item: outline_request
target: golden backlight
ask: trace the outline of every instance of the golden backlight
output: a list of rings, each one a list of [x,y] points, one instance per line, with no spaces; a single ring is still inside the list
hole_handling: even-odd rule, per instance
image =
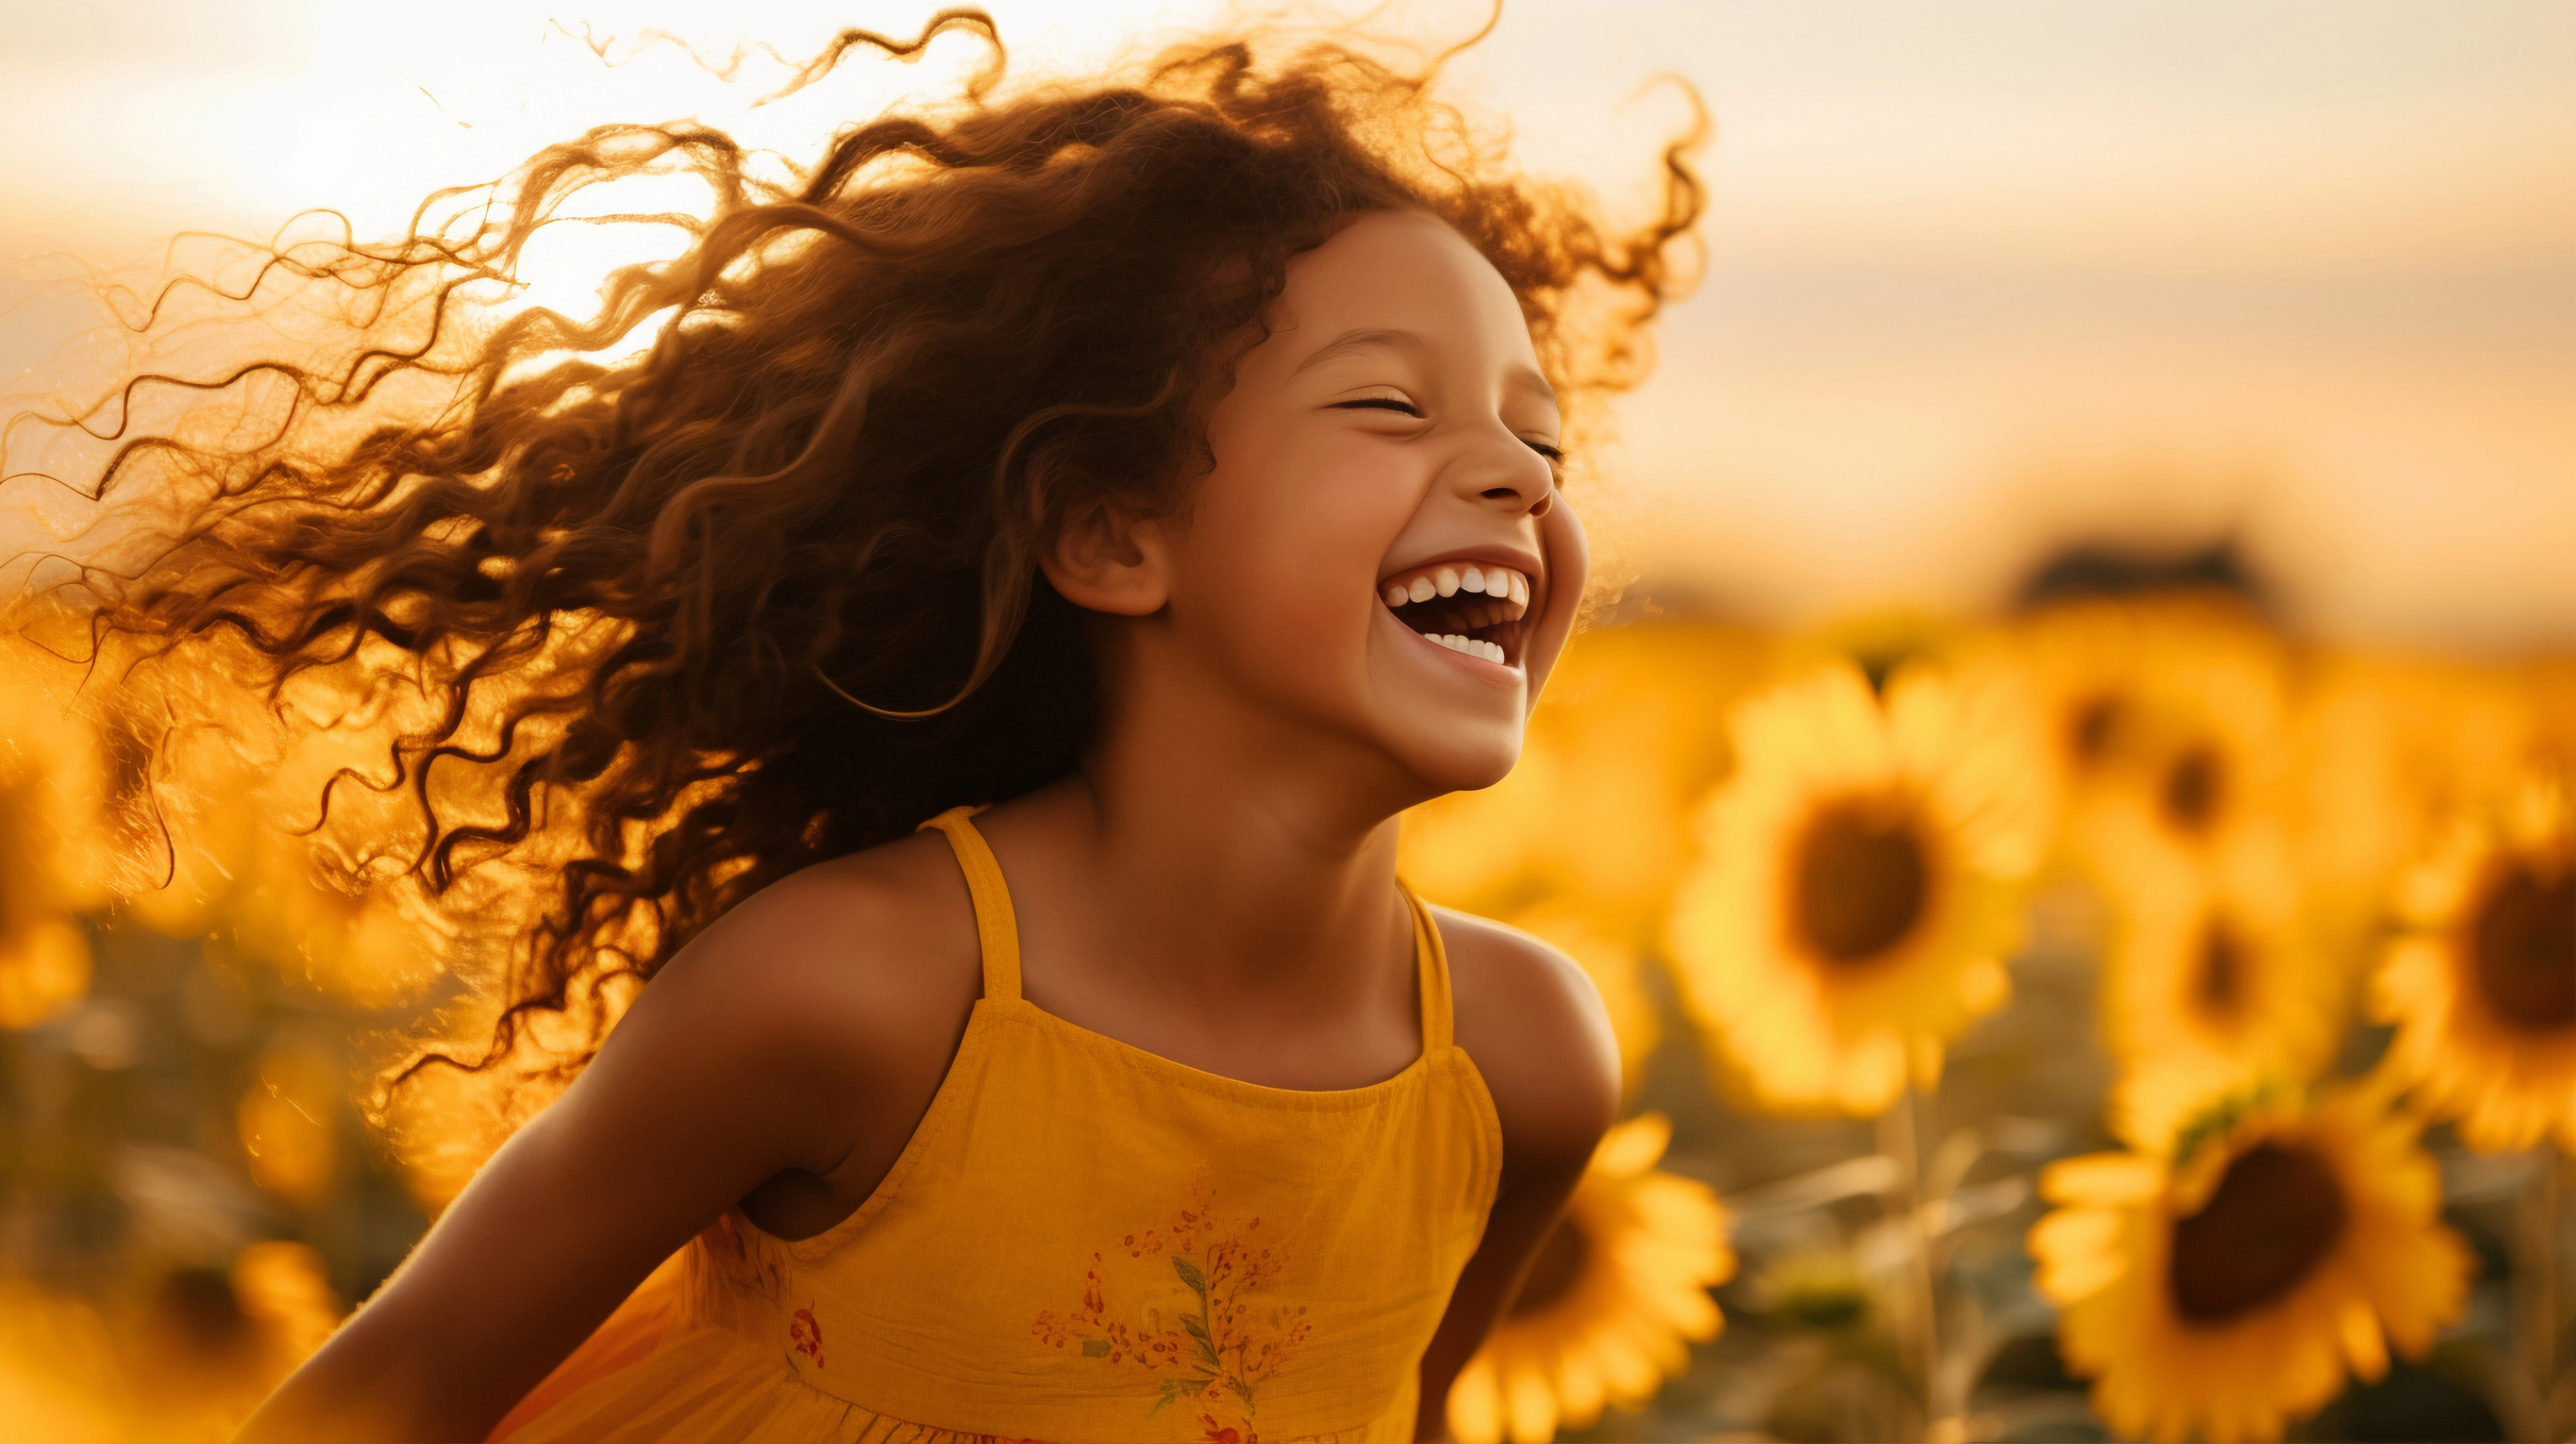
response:
[[[1459,71],[1464,93],[1510,119],[1529,162],[1625,197],[1647,177],[1599,170],[1677,113],[1647,77],[1669,70],[1698,84],[1715,117],[1708,285],[1668,319],[1661,376],[1622,409],[1627,550],[1659,596],[1776,621],[1890,601],[1958,608],[1995,601],[2036,558],[2073,537],[2185,548],[2235,538],[2303,623],[2338,635],[2512,643],[2576,630],[2576,571],[2554,549],[2576,526],[2576,132],[2576,8],[2562,0],[2282,0],[2250,6],[2032,0],[1778,0],[1662,6],[1523,0]],[[17,141],[0,183],[0,377],[20,378],[93,319],[87,308],[39,284],[83,262],[129,262],[181,227],[263,236],[301,207],[337,206],[365,236],[398,229],[426,189],[493,178],[537,147],[603,121],[698,116],[791,157],[902,93],[938,94],[979,56],[960,42],[915,67],[864,67],[767,106],[789,68],[844,22],[908,28],[924,5],[486,5],[444,15],[349,5],[14,7],[0,23],[0,119]],[[995,4],[1022,65],[1078,67],[1219,11],[1205,2]],[[602,262],[665,253],[676,233],[556,228],[527,259],[530,301],[579,305]],[[1463,34],[1482,7],[1444,1],[1379,10],[1386,30]],[[729,84],[651,32],[684,38],[717,67],[744,50]]]
[[[1568,479],[1612,586],[1555,675],[1510,778],[1405,815],[1399,871],[1423,897],[1513,924],[1564,952],[1599,988],[1624,1068],[1623,1114],[1447,1408],[1468,1444],[1584,1437],[1867,1439],[2552,1437],[2576,1434],[2567,1274],[2576,1120],[2576,0],[1518,0],[1445,82],[1535,172],[1588,185],[1612,211],[1654,200],[1656,145],[1688,123],[1687,80],[1712,118],[1700,288],[1658,321],[1654,375],[1616,404]],[[575,845],[544,827],[433,898],[406,871],[422,821],[408,794],[360,786],[436,708],[390,643],[263,695],[186,667],[81,666],[83,616],[38,604],[0,633],[0,1440],[222,1438],[377,1285],[641,982],[596,973],[489,1075],[432,1069],[401,1093],[378,1086],[422,1039],[487,1037],[502,963]],[[337,336],[313,285],[230,310],[186,291],[149,334],[130,324],[171,274],[241,283],[277,238],[388,237],[477,206],[528,155],[601,124],[694,118],[733,134],[780,178],[839,129],[907,99],[944,105],[988,57],[956,36],[909,65],[858,59],[801,88],[796,67],[849,23],[909,36],[935,3],[136,3],[0,8],[0,416],[62,417],[146,364],[182,374],[264,324],[284,351]],[[486,298],[586,317],[608,269],[676,254],[699,183],[654,174],[580,192]],[[0,594],[147,533],[152,507],[104,512],[39,470],[94,476],[102,442],[57,424],[0,434]],[[995,0],[1016,75],[1086,72],[1225,13],[1211,0]],[[483,692],[578,684],[620,625],[593,613]],[[1486,18],[1476,0],[1344,5],[1386,36],[1461,37]],[[212,432],[259,407],[230,410],[152,388],[141,424]],[[442,770],[440,804],[491,801],[493,775]]]

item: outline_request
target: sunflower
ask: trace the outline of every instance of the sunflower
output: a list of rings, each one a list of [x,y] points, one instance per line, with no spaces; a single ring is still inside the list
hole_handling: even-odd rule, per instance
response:
[[[2089,600],[2048,608],[2009,634],[2005,652],[2029,672],[2040,694],[2046,740],[2038,755],[2051,761],[2072,803],[2069,841],[2097,878],[2115,884],[2129,862],[2130,844],[2140,831],[2185,846],[2206,844],[2244,817],[2269,815],[2283,806],[2290,718],[2281,645],[2242,604],[2226,597],[2190,594],[2150,599]]]
[[[2543,746],[2546,727],[2529,678],[2509,668],[2415,658],[2332,655],[2318,659],[2306,686],[2296,732],[2297,803],[2295,845],[2321,939],[2336,959],[2364,973],[2381,955],[2392,895],[2408,868],[2442,832],[2446,822],[2484,799],[2504,795]]]
[[[327,1281],[323,1259],[309,1247],[293,1242],[261,1242],[242,1250],[229,1270],[185,1266],[166,1273],[144,1303],[130,1335],[129,1437],[184,1439],[224,1438],[233,1434],[267,1394],[327,1338],[344,1312]]]
[[[87,937],[76,915],[105,901],[92,873],[83,864],[92,830],[84,799],[94,790],[95,752],[56,694],[18,670],[25,648],[14,639],[0,649],[0,671],[12,672],[0,686],[0,1028],[23,1028],[45,1021],[88,994],[91,961]]]
[[[1706,1289],[1733,1276],[1735,1257],[1727,1242],[1727,1215],[1706,1186],[1654,1168],[1671,1139],[1668,1119],[1650,1112],[1616,1126],[1603,1138],[1564,1218],[1542,1244],[1510,1309],[1452,1385],[1446,1407],[1451,1431],[1460,1444],[1545,1444],[1559,1427],[1582,1428],[1596,1421],[1605,1405],[1640,1405],[1688,1364],[1687,1342],[1714,1338],[1724,1321]]]
[[[2309,1078],[2328,1060],[2338,1040],[2347,990],[2337,969],[2319,951],[2302,908],[2300,886],[2279,833],[2267,826],[2236,828],[2206,856],[2170,846],[2142,846],[2119,893],[2122,909],[2105,962],[2101,992],[2105,1038],[2122,1071],[2113,1106],[2125,1136],[2169,1136],[2173,1120],[2156,1116],[2156,1100],[2224,1089],[2265,1077]]]
[[[1399,868],[1410,883],[1438,902],[1493,916],[1508,916],[1551,901],[1580,909],[1600,929],[1641,950],[1651,944],[1688,855],[1687,810],[1727,766],[1725,737],[1707,722],[1744,694],[1769,663],[1770,642],[1748,633],[1703,626],[1631,626],[1586,633],[1574,644],[1548,684],[1545,703],[1531,719],[1521,759],[1507,779],[1482,791],[1453,794],[1405,814]]]
[[[2564,787],[2554,779],[2534,778],[2518,786],[2509,805],[2457,826],[2399,892],[2398,908],[2407,932],[2391,945],[2372,984],[2371,1009],[2379,1021],[2396,1025],[2387,1065],[2437,1112],[2457,1116],[2462,1139],[2483,1151],[2521,1149],[2552,1133],[2563,1148],[2576,1149],[2576,828]]]
[[[2001,636],[2006,651],[2031,672],[2041,691],[2047,719],[2048,757],[2077,778],[2104,778],[2151,754],[2164,722],[2158,717],[2213,663],[2224,672],[2262,671],[2277,649],[2256,618],[2237,600],[2209,594],[2188,593],[2154,597],[2096,598],[2057,603],[2029,615]]]
[[[1679,887],[1668,942],[1688,1011],[1714,1041],[1722,1082],[1774,1111],[1879,1113],[1912,1081],[1925,1088],[1938,1080],[1944,1044],[2010,995],[2002,958],[2016,940],[2021,890],[2046,838],[2047,794],[2024,762],[2033,715],[1998,672],[1971,679],[1911,668],[1892,679],[1883,703],[1857,668],[1845,662],[1807,673],[1748,701],[1734,719],[1739,769],[1701,811],[1702,860]]]
[[[1877,685],[1905,666],[1955,656],[1966,646],[1969,636],[1955,620],[1936,614],[1906,609],[1887,609],[1846,615],[1801,638],[1792,639],[1786,646],[1791,670],[1827,661],[1848,661],[1857,666]]]
[[[2280,805],[2281,770],[2287,758],[2284,699],[2276,662],[2267,652],[2249,649],[2238,652],[2220,651],[2171,668],[2159,680],[2150,717],[2144,793],[2150,815],[2166,835],[2187,842],[2206,843],[2222,835],[2231,821],[2247,815],[2261,816]]]
[[[0,779],[0,1028],[23,1028],[44,1021],[87,994],[90,970],[88,939],[64,901],[64,888],[43,837],[39,784],[20,776]]]
[[[2180,1132],[2172,1149],[2090,1155],[2053,1164],[2042,1177],[2042,1196],[2056,1206],[2028,1235],[2040,1291],[2060,1307],[2060,1345],[2071,1370],[2094,1378],[2093,1406],[2120,1435],[2176,1441],[2195,1432],[2215,1444],[2280,1437],[2287,1419],[2326,1404],[2351,1374],[2370,1381],[2386,1372],[2389,1347],[2417,1357],[2465,1304],[2474,1255],[2442,1222],[2438,1167],[2418,1143],[2415,1127],[2362,1087],[2346,1085],[2308,1097],[2272,1086],[2223,1095]]]

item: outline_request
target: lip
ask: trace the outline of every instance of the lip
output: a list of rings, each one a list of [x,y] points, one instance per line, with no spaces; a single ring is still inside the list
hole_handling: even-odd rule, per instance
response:
[[[1525,628],[1535,622],[1546,600],[1544,563],[1535,551],[1500,542],[1454,549],[1407,562],[1382,574],[1377,585],[1381,591],[1393,578],[1444,566],[1494,566],[1515,570],[1527,579],[1530,599],[1519,627]],[[1505,679],[1518,680],[1526,676],[1518,642],[1511,644],[1506,661],[1497,662],[1447,648],[1397,616],[1381,595],[1374,598],[1377,610],[1389,624],[1427,648],[1467,668],[1471,674],[1489,682]],[[1527,633],[1524,629],[1515,634],[1525,640]]]

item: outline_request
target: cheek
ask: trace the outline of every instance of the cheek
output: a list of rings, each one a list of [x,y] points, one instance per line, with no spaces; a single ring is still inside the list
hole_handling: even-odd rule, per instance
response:
[[[1381,562],[1413,510],[1418,489],[1383,444],[1283,449],[1257,464],[1221,468],[1205,478],[1193,508],[1189,549],[1191,581],[1230,624],[1256,627],[1268,641],[1313,649],[1325,647],[1339,634],[1361,637],[1351,623],[1368,621]]]

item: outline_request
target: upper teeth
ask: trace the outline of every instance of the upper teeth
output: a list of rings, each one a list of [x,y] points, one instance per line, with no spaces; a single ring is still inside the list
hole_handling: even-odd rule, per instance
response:
[[[1389,607],[1453,596],[1462,591],[1485,595],[1508,601],[1515,609],[1508,616],[1515,620],[1528,606],[1530,595],[1528,579],[1518,572],[1498,566],[1470,564],[1441,564],[1406,578],[1393,578],[1382,584],[1382,596]]]
[[[1504,662],[1506,655],[1503,648],[1498,644],[1458,634],[1426,634],[1429,640],[1454,650],[1498,663]]]

